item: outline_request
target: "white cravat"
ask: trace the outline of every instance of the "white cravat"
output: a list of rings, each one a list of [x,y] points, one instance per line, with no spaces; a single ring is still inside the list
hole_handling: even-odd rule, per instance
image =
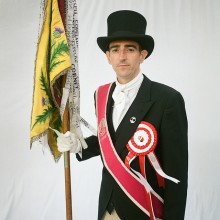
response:
[[[143,76],[140,72],[133,80],[125,84],[120,84],[117,80],[116,83],[116,87],[112,95],[112,97],[114,101],[113,116],[113,124],[115,131],[134,100],[137,94],[142,82],[144,77]]]

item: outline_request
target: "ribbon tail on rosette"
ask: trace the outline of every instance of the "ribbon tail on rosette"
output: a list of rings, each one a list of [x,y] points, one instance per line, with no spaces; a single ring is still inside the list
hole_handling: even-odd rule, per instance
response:
[[[180,181],[175,178],[172,177],[166,174],[165,174],[160,165],[155,154],[153,153],[155,152],[150,152],[147,156],[152,165],[157,173],[164,178],[169,179],[169,180],[178,184]]]

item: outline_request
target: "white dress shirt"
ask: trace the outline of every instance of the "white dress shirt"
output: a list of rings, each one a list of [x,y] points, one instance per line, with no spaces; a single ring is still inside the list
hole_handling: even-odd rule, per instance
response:
[[[113,114],[113,124],[115,131],[118,127],[118,126],[122,120],[126,113],[130,107],[136,96],[140,87],[144,77],[143,76],[141,72],[139,72],[139,73],[134,79],[129,82],[125,84],[120,84],[117,80],[116,83],[116,87],[112,95],[113,101],[114,99]]]

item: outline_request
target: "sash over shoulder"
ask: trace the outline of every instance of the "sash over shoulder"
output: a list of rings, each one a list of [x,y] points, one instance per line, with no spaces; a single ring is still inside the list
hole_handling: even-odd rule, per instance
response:
[[[121,159],[117,153],[111,139],[108,128],[106,116],[106,111],[108,98],[110,89],[112,84],[107,84],[98,88],[96,94],[96,106],[98,125],[98,135],[99,141],[101,148],[101,152],[103,159],[104,164],[107,169],[118,184],[124,192],[132,201],[136,205],[152,219],[150,220],[158,219],[162,219],[163,211],[163,200],[149,185],[146,180],[144,175],[137,172],[133,170],[126,164]]]

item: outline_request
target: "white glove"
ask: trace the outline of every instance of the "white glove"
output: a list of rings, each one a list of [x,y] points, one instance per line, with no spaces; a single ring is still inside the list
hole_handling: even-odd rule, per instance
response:
[[[77,153],[81,152],[82,146],[80,141],[75,134],[69,131],[68,130],[65,134],[59,133],[57,140],[57,143],[58,149],[61,153],[69,151],[72,153]]]

